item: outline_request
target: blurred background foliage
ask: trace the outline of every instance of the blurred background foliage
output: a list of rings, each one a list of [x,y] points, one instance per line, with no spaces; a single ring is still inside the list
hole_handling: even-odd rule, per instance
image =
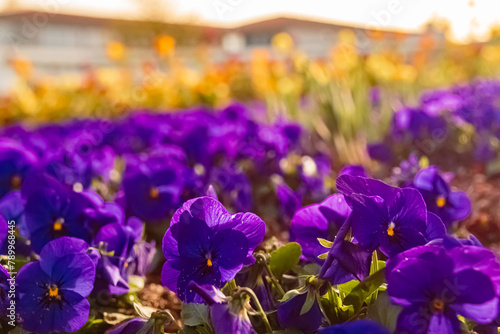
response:
[[[423,91],[470,81],[478,77],[487,78],[497,77],[500,71],[500,31],[493,30],[491,39],[488,43],[456,44],[449,41],[438,48],[430,35],[423,34],[416,52],[409,56],[400,54],[388,45],[369,54],[360,54],[356,46],[356,37],[349,28],[340,32],[338,43],[331,49],[328,57],[321,59],[310,59],[294,46],[292,38],[287,33],[277,33],[272,40],[272,51],[253,49],[249,62],[230,58],[222,63],[210,63],[206,55],[207,49],[197,43],[196,34],[185,30],[166,35],[155,34],[153,30],[136,30],[128,36],[142,40],[148,35],[159,61],[155,62],[143,61],[141,76],[134,75],[127,65],[127,48],[123,42],[109,42],[105,51],[115,66],[103,68],[88,68],[83,75],[37,76],[30,61],[22,58],[11,59],[10,65],[18,76],[10,92],[0,97],[0,125],[6,125],[22,121],[34,124],[71,118],[104,117],[119,117],[137,109],[148,109],[161,111],[182,109],[197,106],[222,107],[237,99],[257,108],[266,109],[269,122],[282,116],[299,121],[334,149],[339,161],[367,164],[366,143],[378,140],[387,132],[394,111],[402,106],[415,104]],[[182,57],[175,55],[179,40],[196,46],[199,65],[196,69],[184,65]]]

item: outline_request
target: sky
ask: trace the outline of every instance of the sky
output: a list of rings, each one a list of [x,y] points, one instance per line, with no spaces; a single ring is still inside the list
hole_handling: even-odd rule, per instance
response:
[[[125,18],[140,15],[146,16],[150,13],[158,14],[158,8],[163,9],[165,16],[190,17],[190,21],[207,22],[216,25],[230,26],[265,18],[280,16],[304,17],[326,21],[338,21],[371,28],[410,30],[417,30],[432,18],[444,18],[450,22],[453,40],[464,41],[471,36],[481,39],[493,24],[500,24],[500,0],[185,0],[1,0],[0,4],[10,1],[16,1],[22,5],[34,9],[53,8],[61,12],[74,12],[95,15]]]

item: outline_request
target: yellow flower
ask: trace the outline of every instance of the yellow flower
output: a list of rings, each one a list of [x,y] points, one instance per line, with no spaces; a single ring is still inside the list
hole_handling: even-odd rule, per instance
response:
[[[106,49],[108,57],[113,60],[120,60],[124,58],[125,52],[125,47],[122,43],[115,41],[108,43],[107,49]]]
[[[272,45],[275,50],[279,52],[285,53],[289,53],[293,48],[293,40],[289,34],[285,33],[278,33],[273,37],[272,41]]]
[[[172,54],[175,49],[175,39],[172,37],[167,35],[163,35],[156,38],[155,45],[156,50],[160,56],[166,56]]]

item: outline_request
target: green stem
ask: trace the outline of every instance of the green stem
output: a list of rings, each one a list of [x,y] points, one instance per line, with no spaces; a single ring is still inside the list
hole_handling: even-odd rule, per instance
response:
[[[316,296],[317,302],[319,306],[321,312],[328,325],[331,325],[331,322],[321,302],[321,297],[318,292],[317,294],[316,292]]]
[[[378,259],[377,250],[375,250],[372,255],[373,273],[377,272],[379,270]],[[378,297],[378,288],[373,294],[371,301],[372,299],[372,301],[377,299]]]
[[[267,333],[272,333],[273,331],[266,314],[264,310],[261,305],[259,300],[255,294],[251,289],[245,287],[239,289],[239,292],[247,293],[253,300],[257,308],[258,313],[260,314],[264,322],[264,324],[266,328]]]
[[[236,283],[234,279],[231,280],[227,282],[227,283],[230,294],[233,294],[238,288]]]
[[[285,292],[278,280],[271,270],[267,261],[264,254],[260,253],[256,255],[257,262],[258,261],[263,265],[266,272],[270,278],[271,281],[275,286],[278,290],[281,296],[279,297],[282,298],[285,294]]]

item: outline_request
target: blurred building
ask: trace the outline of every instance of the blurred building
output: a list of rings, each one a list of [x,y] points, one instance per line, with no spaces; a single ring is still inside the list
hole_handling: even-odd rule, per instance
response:
[[[359,53],[369,53],[387,44],[405,54],[411,54],[419,47],[423,34],[429,35],[439,46],[445,39],[444,33],[432,30],[421,33],[406,33],[383,31],[373,31],[359,27],[289,18],[276,18],[232,28],[222,28],[200,25],[145,22],[33,11],[20,11],[0,14],[0,91],[7,89],[15,76],[9,63],[16,59],[29,59],[38,73],[53,75],[82,72],[91,67],[108,67],[120,64],[139,68],[144,61],[158,62],[158,36],[171,36],[175,42],[175,53],[187,66],[197,66],[201,57],[209,57],[212,62],[221,62],[230,57],[245,60],[250,57],[253,49],[271,49],[271,40],[277,33],[284,32],[291,36],[296,47],[312,58],[320,58],[328,56],[330,48],[337,42],[339,32],[349,27],[355,34]],[[162,40],[161,52],[169,52],[169,40]],[[205,51],[201,54],[200,47]]]

